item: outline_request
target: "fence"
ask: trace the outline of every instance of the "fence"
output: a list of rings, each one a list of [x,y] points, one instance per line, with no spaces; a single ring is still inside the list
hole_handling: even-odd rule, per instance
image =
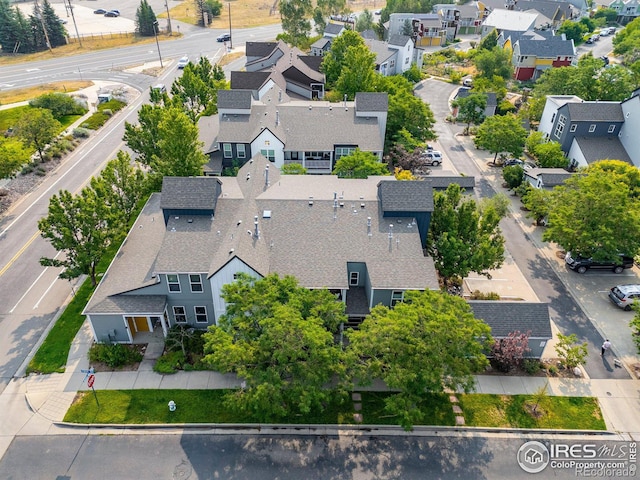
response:
[[[87,39],[102,39],[125,38],[132,38],[136,36],[135,32],[99,32],[97,33],[90,33],[80,34],[79,36],[82,40]],[[78,42],[78,38],[75,34],[73,35],[69,34],[67,38],[67,43],[74,43]]]

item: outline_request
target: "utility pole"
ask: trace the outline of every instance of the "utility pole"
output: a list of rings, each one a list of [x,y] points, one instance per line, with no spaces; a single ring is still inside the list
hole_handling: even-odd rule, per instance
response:
[[[158,29],[159,23],[157,20],[153,23],[155,38],[158,52],[160,63],[160,67],[163,68],[163,64],[159,45],[158,38]]]
[[[233,40],[231,22],[231,3],[229,3],[228,6],[229,23],[229,27],[230,41],[229,39],[230,45],[230,49],[234,48],[233,47]]]
[[[170,16],[167,0],[165,0],[165,6],[167,14],[167,23],[168,33],[170,37],[172,34],[172,30]]]
[[[52,48],[44,20],[43,16],[38,3],[38,0],[34,0],[34,9],[37,16],[40,20],[41,25],[43,29],[43,31],[45,38],[46,44],[51,53],[52,52]]]
[[[82,48],[83,47],[82,43],[81,38],[78,31],[77,25],[74,14],[72,5],[71,4],[71,0],[67,0],[69,5],[69,11],[70,9],[72,19],[80,47]]]

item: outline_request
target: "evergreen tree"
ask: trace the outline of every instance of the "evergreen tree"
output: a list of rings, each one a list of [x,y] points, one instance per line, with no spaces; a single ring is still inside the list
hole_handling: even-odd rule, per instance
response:
[[[156,16],[152,8],[148,3],[147,0],[142,0],[136,12],[136,17],[135,21],[136,27],[136,34],[143,36],[154,36],[155,34],[154,24],[157,20]]]
[[[49,2],[48,0],[44,0],[42,6],[42,14],[45,26],[47,30],[48,37],[52,48],[58,47],[66,44],[66,30],[60,19]]]

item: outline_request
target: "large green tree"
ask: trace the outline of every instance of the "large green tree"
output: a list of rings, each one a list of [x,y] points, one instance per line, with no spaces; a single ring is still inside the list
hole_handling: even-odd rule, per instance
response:
[[[344,32],[333,40],[331,48],[322,60],[321,69],[325,73],[327,85],[331,88],[335,85],[344,67],[347,66],[345,59],[345,55],[350,47],[359,46],[365,46],[363,38],[356,32],[348,30]]]
[[[640,252],[640,199],[638,195],[638,174],[636,168],[622,162],[601,161],[586,169],[583,174],[575,175],[553,190],[549,215],[549,225],[543,234],[543,240],[557,242],[563,249],[585,256],[591,256],[596,260],[615,260],[619,253],[634,255]]]
[[[573,40],[575,44],[579,44],[583,42],[583,36],[589,31],[588,27],[584,23],[576,22],[569,20],[565,20],[562,24],[558,30],[558,35],[564,34],[568,40]]]
[[[30,153],[19,140],[12,138],[0,138],[0,179],[12,177],[20,168],[20,167],[28,162],[30,158]]]
[[[524,148],[524,144],[527,137],[527,133],[521,123],[521,120],[511,113],[504,116],[495,115],[485,119],[478,129],[477,135],[474,140],[476,147],[484,149],[494,154],[494,162],[496,161],[498,153],[507,152],[517,157],[522,155]]]
[[[370,51],[365,45],[359,45],[348,48],[344,58],[344,66],[339,76],[335,86],[336,91],[340,93],[341,97],[345,95],[349,100],[353,100],[357,92],[364,92],[373,91],[375,87],[375,54]]]
[[[311,0],[279,0],[279,9],[282,27],[287,42],[295,46],[302,46],[307,42],[311,31],[310,17],[312,16],[313,8]]]
[[[101,259],[112,241],[112,233],[109,228],[111,214],[108,207],[96,193],[93,189],[87,187],[82,190],[80,194],[74,195],[65,190],[51,197],[48,209],[48,214],[37,223],[43,237],[49,240],[53,247],[64,254],[61,258],[42,257],[39,262],[44,266],[65,267],[59,276],[66,279],[76,278],[84,274],[88,274],[94,287],[97,283],[96,268]]]
[[[224,72],[218,64],[212,64],[206,56],[201,56],[197,64],[189,63],[184,69],[182,75],[174,80],[171,89],[173,105],[180,106],[194,123],[202,116],[217,114],[217,99],[218,91],[222,89],[229,89],[229,84],[226,80]]]
[[[540,143],[534,147],[534,154],[537,160],[538,166],[549,168],[568,168],[568,159],[564,154],[559,143],[554,141]]]
[[[483,122],[485,117],[485,112],[487,101],[487,96],[481,93],[472,93],[465,97],[458,98],[452,102],[452,106],[458,109],[457,120],[467,124],[467,130],[471,124],[479,124]]]
[[[341,157],[336,163],[332,173],[342,178],[366,178],[375,175],[389,175],[390,173],[387,164],[381,163],[377,157],[371,152],[366,152],[356,149],[352,154]]]
[[[434,260],[436,268],[447,285],[454,279],[462,279],[472,272],[489,276],[488,271],[501,267],[504,257],[504,240],[499,225],[501,216],[492,204],[485,205],[481,212],[473,197],[465,196],[461,186],[451,183],[445,192],[434,192],[434,208],[428,234],[426,247],[429,254]]]
[[[337,373],[340,377],[344,367],[342,350],[333,340],[340,324],[345,321],[344,304],[327,290],[309,290],[299,286],[296,279],[289,276],[280,279],[275,273],[258,281],[242,273],[236,281],[223,287],[223,297],[227,306],[226,313],[219,318],[218,324],[205,333],[205,361],[220,372],[237,374],[246,384],[227,396],[227,403],[237,410],[249,413],[261,421],[272,421],[290,414],[307,414],[313,411],[321,411],[332,393],[326,386]]]
[[[23,141],[27,145],[36,149],[42,162],[44,159],[44,150],[47,144],[51,142],[62,129],[61,124],[53,116],[50,110],[39,108],[31,108],[24,111],[15,125],[15,135]]]
[[[363,12],[359,15],[355,24],[355,30],[358,32],[362,32],[366,30],[371,30],[374,26],[374,19],[373,14],[369,10],[365,8]]]
[[[406,430],[423,419],[424,399],[426,393],[441,393],[447,390],[470,392],[474,387],[474,374],[482,371],[488,364],[485,354],[491,342],[490,329],[482,320],[475,319],[467,302],[461,298],[438,292],[429,291],[419,292],[412,291],[404,293],[404,302],[398,303],[391,309],[380,305],[373,308],[358,330],[348,331],[349,347],[348,351],[352,377],[357,384],[366,385],[379,378],[395,393],[385,400],[386,411],[397,418],[399,422]]]
[[[490,79],[494,76],[498,76],[506,79],[510,79],[513,73],[513,68],[511,64],[511,60],[509,51],[497,46],[489,50],[482,50],[477,53],[474,58],[474,62],[479,72],[479,76]]]
[[[29,102],[29,105],[35,108],[42,108],[50,110],[54,118],[59,119],[67,115],[82,115],[87,111],[71,97],[63,93],[51,92],[39,96]]]
[[[150,165],[154,157],[161,157],[159,125],[165,113],[165,108],[159,104],[143,104],[138,111],[138,124],[136,125],[125,122],[125,131],[123,139],[129,148],[138,155],[137,159],[145,165]]]
[[[154,25],[157,20],[156,16],[152,8],[149,4],[147,0],[141,0],[141,1],[136,11],[135,22],[135,30],[138,35],[150,37],[155,35],[157,33],[157,29]]]

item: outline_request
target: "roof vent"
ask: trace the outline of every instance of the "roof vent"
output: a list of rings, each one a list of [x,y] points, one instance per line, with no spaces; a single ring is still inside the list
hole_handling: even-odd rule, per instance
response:
[[[264,210],[263,213],[263,218],[271,218],[272,213],[271,210]]]
[[[193,223],[193,219],[191,218],[190,217],[187,221],[187,223]]]
[[[308,109],[311,110],[312,110],[312,105],[309,105]]]
[[[309,198],[308,205],[311,206],[312,206],[314,202],[313,201],[313,196],[310,196]]]
[[[177,220],[181,217],[178,216],[175,216],[174,219]]]
[[[236,249],[232,248],[229,250],[229,254],[233,254],[235,250]]]
[[[363,210],[365,207],[365,203],[361,203],[360,206]]]

